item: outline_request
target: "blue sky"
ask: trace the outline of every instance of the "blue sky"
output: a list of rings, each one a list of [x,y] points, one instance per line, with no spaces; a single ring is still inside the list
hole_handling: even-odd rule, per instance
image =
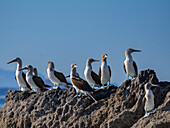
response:
[[[16,64],[7,65],[6,63],[15,57],[20,57],[23,61],[23,66],[30,64],[38,68],[39,73],[47,77],[46,70],[48,61],[53,61],[55,65],[55,70],[63,72],[66,76],[70,71],[70,64],[75,63],[79,66],[78,71],[80,75],[84,78],[84,71],[86,60],[91,57],[95,59],[101,59],[101,55],[104,53],[108,53],[108,64],[110,65],[113,72],[111,82],[121,84],[126,78],[122,65],[125,58],[124,52],[129,47],[142,50],[142,53],[134,53],[133,57],[138,66],[139,70],[152,69],[156,71],[157,75],[160,80],[170,80],[169,74],[170,70],[169,66],[170,64],[170,7],[169,9],[170,1],[168,0],[144,0],[140,1],[132,0],[129,1],[125,0],[81,0],[49,0],[51,1],[43,0],[31,0],[27,1],[19,0],[11,1],[0,0],[0,42],[1,46],[0,55],[0,69],[14,71],[16,68]],[[97,73],[100,63],[93,63],[93,68]]]

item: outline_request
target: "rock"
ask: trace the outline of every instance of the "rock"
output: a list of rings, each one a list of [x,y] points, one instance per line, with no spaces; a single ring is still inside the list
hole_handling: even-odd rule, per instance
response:
[[[0,128],[61,128],[125,128],[130,127],[134,128],[139,127],[137,128],[149,127],[162,128],[170,126],[170,82],[159,82],[154,71],[148,69],[139,73],[137,77],[133,81],[127,80],[118,88],[114,86],[109,86],[106,88],[97,90],[92,94],[98,102],[96,104],[90,97],[83,95],[79,98],[73,98],[76,93],[74,89],[70,88],[67,90],[50,90],[43,92],[36,93],[32,93],[16,91],[8,91],[6,95],[6,100],[5,104],[1,110],[0,108]],[[153,92],[155,96],[155,112],[148,117],[144,119],[144,110],[142,106],[142,99],[145,93],[144,90],[144,83],[151,82],[160,85],[160,88],[156,87],[152,88]]]

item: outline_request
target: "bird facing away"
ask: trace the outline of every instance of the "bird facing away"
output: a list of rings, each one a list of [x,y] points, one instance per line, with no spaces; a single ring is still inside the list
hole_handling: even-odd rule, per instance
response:
[[[81,95],[81,93],[83,93],[89,96],[96,102],[97,102],[94,97],[90,94],[90,92],[94,92],[94,90],[95,89],[91,88],[91,86],[87,83],[88,82],[79,77],[77,77],[77,72],[76,71],[77,65],[76,64],[72,64],[71,66],[70,79],[72,83],[74,88],[75,88],[77,94],[74,96],[74,98],[78,96],[79,98]]]
[[[124,70],[127,75],[128,78],[128,80],[130,75],[132,78],[133,79],[137,76],[138,72],[137,66],[135,62],[132,57],[131,53],[136,52],[141,52],[141,50],[135,50],[131,48],[130,48],[126,50],[125,53],[126,59],[123,64]]]
[[[149,115],[151,111],[153,114],[154,105],[155,107],[154,100],[154,96],[152,92],[151,87],[155,86],[158,87],[160,86],[149,83],[146,83],[144,86],[145,90],[145,96],[143,98],[143,103],[142,104],[145,111],[145,113],[144,117],[150,116]]]
[[[107,86],[107,82],[111,81],[110,80],[111,75],[111,71],[110,66],[107,65],[107,61],[108,55],[107,54],[103,54],[102,57],[101,67],[99,69],[99,76],[101,80],[102,85]]]
[[[31,87],[34,93],[35,92],[43,91],[47,90],[46,87],[49,88],[50,86],[45,84],[44,82],[40,77],[36,76],[33,75],[33,67],[31,65],[27,65],[27,66],[19,70],[23,70],[27,69],[28,71],[26,74],[26,79],[29,84]]]
[[[26,76],[24,72],[19,70],[22,68],[22,60],[18,57],[16,58],[15,58],[11,61],[6,64],[9,64],[15,62],[17,62],[17,66],[15,74],[15,79],[16,79],[21,91],[31,91],[31,87],[30,86],[27,82],[26,80]]]
[[[38,76],[38,73],[37,68],[33,68],[33,74],[34,76]]]
[[[54,68],[54,63],[50,61],[49,60],[48,65],[47,71],[48,77],[50,80],[54,85],[55,86],[54,89],[57,89],[59,85],[60,86],[66,86],[64,87],[69,88],[70,86],[69,87],[70,83],[67,82],[66,78],[63,74],[63,73],[55,71],[54,69],[55,67]],[[57,84],[57,88],[56,86]]]
[[[88,59],[87,59],[86,63],[86,67],[84,73],[84,75],[89,85],[93,86],[94,88],[94,86],[101,87],[102,85],[100,79],[100,78],[96,73],[92,71],[92,67],[91,63],[96,62],[100,61],[99,60],[95,60],[91,58],[90,58]]]

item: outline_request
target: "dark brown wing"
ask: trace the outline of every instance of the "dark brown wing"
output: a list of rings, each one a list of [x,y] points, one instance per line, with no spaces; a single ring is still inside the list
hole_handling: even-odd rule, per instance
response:
[[[88,82],[80,78],[76,77],[72,77],[71,79],[72,83],[73,84],[78,88],[81,90],[88,91],[93,91],[95,90],[91,88],[91,86],[87,83]]]
[[[125,64],[125,61],[123,64],[123,66],[124,70],[127,75]]]
[[[111,76],[111,70],[110,66],[108,66],[109,72],[110,78]]]
[[[142,102],[143,109],[145,106],[146,99],[144,95]]]
[[[15,80],[17,80],[16,77],[16,72],[15,75]]]
[[[137,66],[134,60],[133,62],[133,66],[135,70],[136,76],[138,75],[138,71]]]
[[[67,83],[66,77],[63,75],[63,73],[58,72],[54,71],[54,75],[62,82]]]
[[[91,74],[92,77],[96,84],[101,85],[102,85],[100,79],[100,78],[96,73],[92,71]]]
[[[22,72],[22,76],[27,86],[30,90],[32,90],[30,86],[27,82],[26,80],[26,76],[24,72]]]
[[[99,73],[99,77],[101,80],[101,66],[99,69],[98,75]]]
[[[45,83],[44,82],[41,78],[37,76],[33,76],[32,78],[34,82],[40,89],[40,90],[44,90],[45,88],[44,87]]]

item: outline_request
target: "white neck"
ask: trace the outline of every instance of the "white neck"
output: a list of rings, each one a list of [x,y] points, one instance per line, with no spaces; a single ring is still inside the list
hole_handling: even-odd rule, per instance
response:
[[[131,54],[127,54],[126,52],[125,57],[126,55],[126,59],[130,60],[134,60],[133,59]]]
[[[18,62],[17,63],[17,71],[19,71],[22,67],[22,63]]]
[[[27,75],[32,76],[33,76],[33,70],[31,69],[29,69],[27,73]]]

